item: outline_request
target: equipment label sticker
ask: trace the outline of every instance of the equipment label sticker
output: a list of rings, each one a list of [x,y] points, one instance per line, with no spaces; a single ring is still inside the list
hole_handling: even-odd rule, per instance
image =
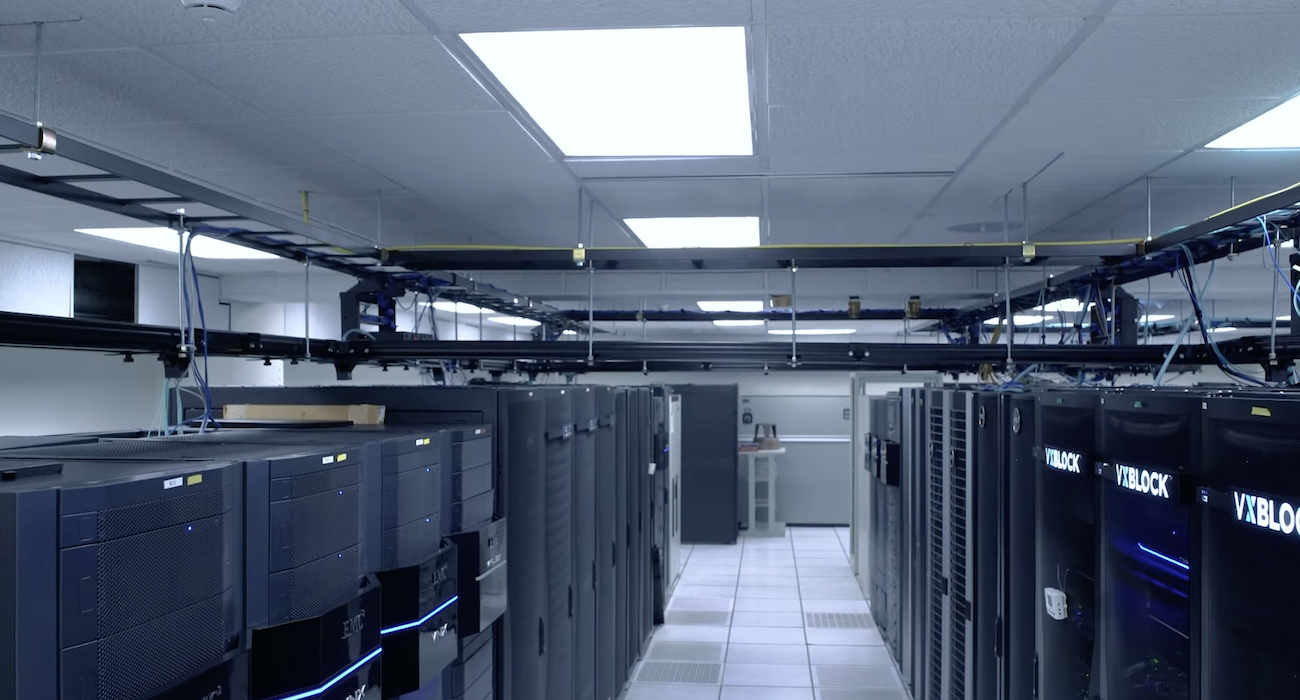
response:
[[[335,457],[331,455],[330,456],[326,456],[322,458],[322,465],[328,465],[335,463]]]
[[[1047,466],[1053,469],[1078,474],[1082,473],[1081,466],[1084,460],[1081,454],[1067,451],[1051,447],[1044,447],[1044,455]]]
[[[168,479],[163,482],[164,491],[170,489],[184,486],[184,479],[180,476],[175,478]]]
[[[1290,503],[1264,495],[1233,490],[1236,520],[1261,528],[1288,535],[1300,531],[1297,525],[1297,508]]]

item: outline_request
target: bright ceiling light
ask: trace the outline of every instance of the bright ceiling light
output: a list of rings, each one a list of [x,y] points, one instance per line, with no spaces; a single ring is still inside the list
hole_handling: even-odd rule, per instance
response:
[[[829,329],[825,328],[819,329],[798,329],[793,331],[790,329],[783,329],[769,330],[768,333],[773,335],[788,336],[792,335],[811,336],[847,335],[857,333],[856,329],[838,328],[840,329]]]
[[[1086,305],[1082,302],[1076,299],[1064,299],[1034,308],[1033,311],[1057,313],[1078,313],[1094,305],[1090,304]]]
[[[746,34],[742,27],[691,27],[683,28],[541,31],[464,34],[460,37],[566,155],[599,157],[748,156],[753,154]]]
[[[1223,326],[1209,329],[1211,333],[1220,333],[1236,331],[1239,329],[1232,326]]]
[[[716,320],[712,322],[715,326],[722,327],[745,327],[760,326],[766,323],[762,320]]]
[[[1139,322],[1144,324],[1151,323],[1156,323],[1175,319],[1176,315],[1160,314],[1151,314],[1142,316]]]
[[[479,307],[467,303],[448,301],[436,301],[431,304],[436,310],[451,314],[472,315],[477,315],[485,311]],[[427,306],[429,302],[421,302],[421,304]]]
[[[1030,315],[1013,315],[1014,324],[1018,326],[1024,326],[1038,324],[1044,321],[1052,319],[1052,316]],[[984,322],[985,325],[996,326],[1001,322],[1001,318],[991,318]]]
[[[696,303],[702,311],[709,312],[762,312],[765,308],[765,303],[762,301],[701,301]]]
[[[490,317],[489,321],[501,324],[522,327],[534,327],[540,325],[540,321],[526,318],[507,316]]]
[[[1275,149],[1300,148],[1300,131],[1297,127],[1300,123],[1300,98],[1294,97],[1281,105],[1261,115],[1208,144],[1206,148],[1223,149]]]
[[[648,248],[710,248],[753,247],[759,245],[759,219],[755,217],[676,217],[672,218],[650,218],[626,219],[625,222]]]
[[[100,228],[74,229],[79,233],[176,254],[178,247],[178,235],[174,230],[160,227],[146,228]],[[276,255],[235,244],[227,241],[205,236],[195,236],[190,246],[192,257],[206,259],[249,260],[277,259]]]
[[[561,332],[560,336],[573,336],[578,334],[575,330],[569,329],[570,330],[565,330]]]

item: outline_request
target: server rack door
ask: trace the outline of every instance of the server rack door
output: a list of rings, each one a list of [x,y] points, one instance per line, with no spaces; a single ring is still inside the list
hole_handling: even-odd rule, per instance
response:
[[[508,455],[504,465],[508,486],[507,538],[511,548],[508,574],[508,599],[504,628],[508,637],[507,686],[510,697],[519,700],[545,700],[548,685],[547,658],[548,611],[547,607],[546,508],[547,482],[546,475],[546,407],[543,397],[537,391],[503,390],[503,402],[510,430],[498,431],[499,438],[507,442]]]
[[[629,648],[630,636],[628,612],[629,608],[631,574],[628,465],[629,459],[629,431],[631,423],[628,401],[628,391],[624,388],[613,389],[615,401],[615,422],[614,426],[615,460],[614,466],[615,484],[614,504],[615,522],[613,535],[615,546],[615,604],[614,619],[616,632],[614,641],[615,671],[615,691],[620,694],[627,681],[633,659],[629,658]]]
[[[681,395],[682,425],[682,542],[690,544],[735,544],[739,533],[738,493],[739,473],[739,458],[736,441],[739,399],[738,386],[675,385],[672,390]]]
[[[1042,594],[1036,587],[1035,536],[1035,497],[1039,465],[1035,453],[1037,442],[1035,397],[1027,394],[1010,397],[1008,418],[1009,460],[1005,489],[1004,536],[1000,539],[1005,544],[1007,577],[1002,598],[1006,605],[1003,621],[1006,676],[1004,700],[1030,700],[1034,695],[1034,671],[1036,620]]]
[[[597,575],[596,579],[597,603],[595,622],[596,656],[596,700],[614,700],[622,689],[615,686],[615,638],[616,632],[615,613],[616,559],[618,543],[615,533],[616,509],[616,475],[615,400],[614,389],[594,388],[597,418],[595,478],[597,512],[596,537]]]
[[[573,693],[574,611],[573,562],[573,518],[572,473],[574,463],[573,448],[573,414],[572,389],[547,389],[542,391],[546,401],[546,574],[548,609],[548,645],[547,700],[570,700]]]
[[[927,431],[926,391],[922,389],[903,390],[901,412],[902,423],[900,446],[900,485],[904,563],[901,571],[902,615],[898,663],[904,684],[914,697],[923,698],[924,639],[927,628],[925,598],[928,589],[926,576],[928,553],[926,526],[928,519],[926,487],[927,483],[926,435]]]
[[[667,592],[671,593],[679,579],[683,565],[681,554],[680,482],[681,478],[681,410],[680,396],[673,394],[670,399],[669,418],[669,503],[668,514],[669,544]]]
[[[1186,700],[1199,697],[1199,624],[1199,561],[1192,544],[1199,542],[1193,493],[1199,474],[1201,400],[1198,396],[1131,391],[1104,395],[1101,399],[1101,520],[1100,601],[1105,697],[1111,700],[1144,700],[1154,695],[1162,700]]]
[[[949,433],[951,391],[931,390],[928,394],[926,408],[926,494],[927,588],[924,599],[926,610],[924,680],[922,698],[947,698],[949,688],[951,623],[947,601],[949,579],[948,474],[951,464]]]
[[[1036,426],[1041,450],[1038,471],[1036,507],[1036,561],[1038,699],[1089,698],[1100,694],[1100,656],[1098,652],[1097,549],[1097,480],[1092,466],[1096,455],[1098,395],[1088,392],[1046,392],[1039,396]],[[1064,592],[1067,609],[1065,619],[1053,619],[1047,612],[1044,595],[1049,588]]]
[[[948,543],[948,583],[947,612],[949,623],[948,656],[949,672],[947,697],[959,700],[968,697],[983,697],[973,693],[976,641],[973,603],[975,599],[975,553],[976,531],[974,519],[976,479],[973,468],[977,446],[975,393],[967,391],[955,391],[950,394],[949,413],[948,479],[946,484]]]
[[[902,510],[900,445],[901,437],[901,400],[897,397],[888,397],[881,403],[883,439],[879,443],[879,479],[875,487],[884,491],[884,510],[883,523],[885,532],[881,540],[884,552],[882,556],[885,573],[883,591],[886,598],[885,615],[886,620],[887,642],[896,660],[902,657],[902,600],[905,560],[903,548],[903,519]]]
[[[644,591],[643,578],[644,572],[640,530],[641,503],[643,488],[642,422],[644,417],[638,388],[628,388],[628,412],[629,416],[627,476],[628,480],[628,527],[627,534],[629,558],[629,589],[627,609],[628,625],[628,661],[631,666],[640,656],[640,641],[642,637],[642,621],[641,610]]]
[[[640,390],[642,410],[642,448],[643,458],[641,506],[641,537],[643,573],[642,578],[641,635],[638,640],[639,649],[643,652],[654,630],[654,616],[656,579],[653,573],[655,566],[654,558],[659,539],[655,529],[657,524],[653,517],[657,504],[662,502],[662,494],[658,488],[659,482],[657,464],[659,457],[655,453],[655,415],[652,389],[643,386]],[[649,468],[652,463],[656,464],[655,475],[650,474]]]
[[[1295,515],[1300,505],[1300,472],[1293,465],[1300,448],[1300,403],[1292,398],[1211,398],[1202,412],[1206,480],[1200,494],[1203,528],[1203,639],[1202,697],[1209,699],[1286,698],[1300,697],[1300,677],[1295,660],[1300,658],[1300,637],[1296,634],[1295,611],[1300,609],[1300,559],[1297,555],[1300,533]]]
[[[975,395],[976,405],[973,429],[977,435],[973,450],[976,457],[970,474],[973,511],[974,535],[970,560],[973,570],[973,589],[968,599],[972,603],[974,633],[972,677],[967,696],[975,698],[1001,698],[1001,668],[1006,651],[1000,633],[1004,616],[1004,602],[1000,595],[1005,560],[1001,548],[1005,533],[1001,529],[1003,520],[1000,494],[1004,492],[1004,477],[1007,461],[1007,429],[1004,421],[1009,395],[984,392]]]
[[[573,536],[575,609],[574,622],[574,696],[576,700],[596,700],[596,580],[597,576],[596,447],[598,424],[594,389],[575,387],[572,391],[575,423],[573,485]]]

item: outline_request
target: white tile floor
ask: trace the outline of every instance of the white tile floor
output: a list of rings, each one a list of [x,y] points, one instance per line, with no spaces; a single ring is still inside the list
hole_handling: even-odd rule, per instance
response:
[[[905,700],[905,694],[877,631],[871,626],[868,606],[850,571],[847,558],[848,530],[841,528],[790,528],[785,538],[744,538],[733,546],[700,545],[684,547],[685,569],[666,611],[666,624],[655,631],[648,653],[635,672],[625,700]],[[808,626],[808,613],[838,613],[867,616],[865,628]],[[660,683],[641,680],[657,673]],[[663,682],[663,676],[690,682]]]

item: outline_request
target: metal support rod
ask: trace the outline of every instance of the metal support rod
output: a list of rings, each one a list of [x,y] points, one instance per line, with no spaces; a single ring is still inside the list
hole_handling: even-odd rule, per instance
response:
[[[1270,345],[1269,360],[1271,365],[1276,362],[1276,342],[1278,321],[1277,308],[1278,284],[1279,275],[1270,275],[1272,282],[1271,308]],[[1264,262],[1266,266],[1272,265],[1272,256],[1278,254],[1276,247],[1271,250],[1267,246],[1264,250]],[[1291,329],[1293,333],[1300,329]],[[1273,241],[1275,247],[1278,241]]]
[[[180,333],[180,348],[183,353],[187,348],[187,330],[185,296],[186,275],[185,270],[185,234],[183,228],[177,228],[178,242],[178,329]]]
[[[1014,336],[1014,326],[1011,307],[1010,262],[1009,258],[1004,266],[1005,295],[1004,304],[1005,308],[1004,315],[1006,330],[1007,366],[1012,365],[1012,348]],[[1009,193],[1004,195],[1004,240],[1009,241]]]
[[[643,297],[640,304],[641,310],[641,321],[643,333],[643,341],[647,340],[648,332],[647,322],[645,316],[646,305]]]
[[[1152,195],[1152,178],[1149,176],[1145,178],[1146,192],[1146,197],[1147,231],[1146,240],[1150,242],[1153,238]]]
[[[797,335],[797,275],[798,267],[792,259],[791,264],[791,321],[792,325],[791,330],[791,366],[797,366]]]
[[[304,326],[305,358],[311,360],[310,308],[310,277],[311,261],[309,257],[304,260]],[[415,330],[418,333],[418,324]],[[418,306],[418,293],[416,298]]]
[[[35,25],[34,58],[34,96],[33,121],[36,126],[42,126],[41,115],[42,60],[43,38],[44,23],[38,21]]]
[[[590,364],[594,363],[594,268],[589,268],[589,289],[588,312],[588,351],[587,362]]]
[[[382,190],[376,190],[377,202],[377,217],[376,240],[376,248],[382,249],[383,214],[383,194]]]
[[[1022,194],[1022,213],[1023,225],[1022,230],[1024,243],[1028,243],[1030,237],[1029,228],[1030,224],[1029,219],[1028,182],[1022,184],[1021,190]]]
[[[1230,206],[1235,207],[1236,205],[1236,176],[1230,176]]]

